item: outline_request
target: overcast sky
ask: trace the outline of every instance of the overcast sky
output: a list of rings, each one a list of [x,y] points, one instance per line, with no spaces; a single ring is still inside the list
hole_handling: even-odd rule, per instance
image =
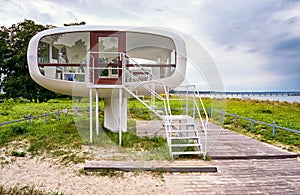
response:
[[[216,1],[206,0],[69,0],[9,0],[0,0],[0,25],[8,27],[29,18],[39,24],[51,24],[59,27],[66,23],[85,21],[89,25],[115,25],[138,26],[162,26],[172,28],[183,32],[189,35],[199,42],[214,60],[222,76],[226,91],[238,91],[291,90],[300,90],[300,0],[220,0]]]

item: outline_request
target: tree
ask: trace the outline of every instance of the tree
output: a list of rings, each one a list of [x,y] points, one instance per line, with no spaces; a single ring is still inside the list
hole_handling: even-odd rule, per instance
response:
[[[46,89],[40,86],[32,80],[29,74],[27,60],[27,51],[29,42],[32,37],[39,32],[54,27],[52,26],[46,26],[35,24],[35,22],[30,20],[23,20],[25,21],[17,24],[13,24],[10,28],[1,27],[0,58],[0,69],[1,73],[5,75],[4,80],[0,83],[7,98],[13,98],[22,97],[30,100],[31,101],[45,101],[51,98],[57,97],[57,94]]]
[[[7,43],[8,36],[8,32],[7,28],[3,27],[1,27],[0,36],[0,89],[2,89],[1,85],[3,76],[4,76],[4,72],[1,65],[5,63],[7,59],[8,50]]]

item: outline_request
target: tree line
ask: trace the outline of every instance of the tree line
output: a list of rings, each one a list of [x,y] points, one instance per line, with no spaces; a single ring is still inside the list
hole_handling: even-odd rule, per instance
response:
[[[34,102],[43,102],[53,98],[56,98],[62,95],[50,91],[46,89],[34,82],[30,76],[27,61],[27,51],[29,42],[33,36],[39,32],[48,29],[55,27],[51,25],[45,25],[36,24],[34,21],[25,19],[24,21],[16,24],[14,24],[10,27],[1,26],[0,29],[0,86],[3,90],[4,94],[3,93],[4,98],[18,98],[22,97]]]

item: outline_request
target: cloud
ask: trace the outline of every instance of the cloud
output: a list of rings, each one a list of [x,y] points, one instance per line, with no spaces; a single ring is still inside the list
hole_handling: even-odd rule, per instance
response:
[[[292,51],[294,53],[298,53],[300,50],[300,37],[292,37],[294,38],[290,38],[283,40],[282,40],[277,43],[276,44],[274,48],[275,50],[286,51]]]
[[[286,89],[300,90],[300,57],[299,52],[300,46],[300,1],[290,0],[247,0],[243,1],[227,0],[212,1],[208,0],[193,0],[185,1],[177,0],[167,1],[155,0],[151,1],[129,0],[125,3],[121,0],[108,1],[104,0],[78,0],[70,1],[48,0],[29,0],[25,2],[21,0],[14,0],[10,1],[0,0],[0,17],[1,25],[9,26],[25,19],[30,19],[42,24],[52,24],[56,26],[61,26],[66,23],[85,21],[87,24],[104,25],[149,26],[160,26],[172,28],[183,32],[193,37],[206,49],[220,69],[227,90],[259,89],[263,88],[267,90]]]
[[[256,89],[263,88],[269,90],[284,89],[300,89],[299,64],[300,63],[299,52],[298,37],[300,33],[299,23],[300,9],[299,1],[276,1],[218,1],[218,3],[206,1],[202,6],[198,8],[198,15],[194,19],[194,23],[198,24],[197,28],[193,28],[193,35],[200,35],[198,39],[212,56],[219,68],[224,80],[227,89]]]

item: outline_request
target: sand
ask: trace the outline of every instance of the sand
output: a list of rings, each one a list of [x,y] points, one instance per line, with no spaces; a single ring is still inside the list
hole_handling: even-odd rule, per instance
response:
[[[150,173],[124,173],[117,176],[109,177],[110,176],[88,175],[82,173],[83,164],[80,164],[69,166],[62,165],[44,160],[40,160],[36,158],[20,157],[15,157],[12,162],[1,168],[0,173],[0,180],[2,185],[6,187],[23,186],[34,186],[38,189],[48,192],[61,192],[65,194],[168,194],[168,190],[163,180],[164,179]]]
[[[134,173],[130,172],[125,172],[116,176],[102,176],[94,174],[86,174],[83,170],[84,164],[71,164],[65,165],[57,159],[41,157],[32,157],[27,153],[25,157],[15,157],[10,155],[6,148],[1,148],[0,153],[1,164],[0,175],[0,184],[5,186],[7,188],[16,186],[20,187],[27,186],[34,186],[35,188],[45,192],[57,192],[67,194],[173,194],[161,175],[145,172]]]

